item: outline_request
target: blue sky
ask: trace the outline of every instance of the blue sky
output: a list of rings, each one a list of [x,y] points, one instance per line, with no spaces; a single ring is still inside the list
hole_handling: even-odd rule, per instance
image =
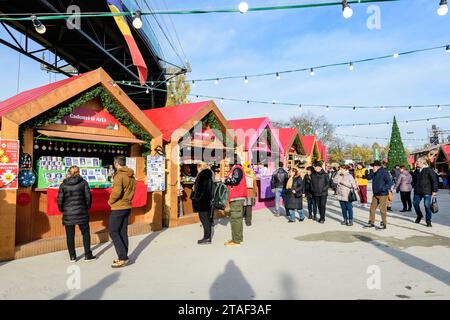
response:
[[[450,44],[450,14],[441,18],[435,13],[439,0],[403,0],[393,3],[380,3],[381,13],[381,30],[369,30],[366,26],[368,4],[353,5],[354,16],[347,20],[342,17],[340,7],[319,8],[239,14],[178,15],[172,18],[185,53],[193,70],[187,78],[200,78],[276,71],[358,59],[421,48]],[[450,55],[443,50],[357,65],[351,73],[346,66],[319,70],[313,78],[307,72],[282,75],[281,81],[274,77],[252,78],[246,86],[242,79],[220,81],[219,85],[208,83],[197,84],[191,93],[247,99],[273,100],[307,104],[386,105],[443,104],[450,103]],[[338,110],[308,109],[318,114],[323,114],[334,124],[386,121],[391,121],[394,114],[400,120],[450,115],[450,106],[440,111],[433,109],[414,110],[410,112],[400,109],[382,111],[372,110],[355,112]],[[228,119],[262,116],[268,116],[274,120],[285,120],[301,112],[295,107],[263,105],[215,101]],[[18,55],[5,47],[0,47],[2,66],[0,82],[0,101],[16,93]],[[48,83],[49,76],[41,72],[37,63],[22,56],[21,62],[20,83],[21,90]],[[399,126],[404,138],[426,138],[426,130],[433,123],[445,129],[450,129],[450,121],[447,119]],[[168,8],[210,8],[237,6],[240,1],[228,1],[185,0],[166,2]],[[376,136],[389,137],[390,127],[382,125],[340,129],[340,133],[351,135]],[[250,6],[293,3],[310,3],[315,1],[254,1],[248,1]],[[348,142],[369,143],[374,141],[364,139],[346,138]],[[164,9],[163,0],[153,2],[156,9]],[[168,58],[176,61],[170,50],[166,50]],[[406,142],[411,148],[423,142]]]

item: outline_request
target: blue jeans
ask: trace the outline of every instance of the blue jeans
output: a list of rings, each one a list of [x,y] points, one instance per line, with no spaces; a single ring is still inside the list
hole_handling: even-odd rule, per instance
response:
[[[290,216],[290,220],[293,221],[295,221],[295,212],[298,211],[300,220],[306,219],[305,218],[305,217],[302,209],[289,209]]]
[[[310,216],[314,215],[315,217],[317,214],[317,206],[315,202],[313,197],[308,196],[307,198],[308,212]]]
[[[339,201],[340,203],[341,208],[343,217],[343,220],[346,221],[348,220],[351,221],[353,220],[353,207],[352,202],[344,201]]]
[[[282,198],[285,205],[286,200],[285,196],[285,192],[284,188],[275,188],[275,208],[277,213],[279,214],[280,212],[280,198]]]
[[[422,218],[423,216],[422,212],[420,208],[420,203],[423,198],[424,200],[424,204],[426,215],[426,220],[427,222],[431,222],[432,216],[431,206],[432,200],[432,196],[430,195],[420,195],[414,194],[413,203],[416,213],[418,218]]]

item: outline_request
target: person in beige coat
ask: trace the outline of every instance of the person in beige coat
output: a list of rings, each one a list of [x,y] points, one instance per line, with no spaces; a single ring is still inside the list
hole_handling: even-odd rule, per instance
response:
[[[343,218],[342,225],[353,226],[353,207],[352,202],[349,201],[349,195],[351,190],[357,190],[357,185],[355,180],[349,172],[349,167],[345,165],[341,165],[336,175],[333,179],[334,184],[337,186],[336,193],[337,191],[336,197],[340,204],[342,212]]]

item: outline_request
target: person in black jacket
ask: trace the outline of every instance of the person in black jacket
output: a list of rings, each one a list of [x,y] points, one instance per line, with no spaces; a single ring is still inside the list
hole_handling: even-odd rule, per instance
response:
[[[387,214],[388,198],[389,192],[393,184],[390,176],[388,172],[382,165],[381,161],[375,160],[371,165],[373,169],[364,176],[365,179],[372,180],[372,189],[373,195],[371,205],[369,211],[369,221],[366,227],[375,227],[375,214],[378,207],[380,207],[380,211],[382,219],[380,225],[380,229],[386,229],[387,225]]]
[[[213,191],[213,172],[209,168],[206,163],[200,163],[197,167],[199,173],[196,178],[194,185],[193,192],[191,195],[192,205],[194,211],[199,213],[199,217],[203,227],[204,233],[202,240],[198,240],[198,244],[210,244],[212,240],[212,228],[214,216],[214,212],[212,207]]]
[[[312,166],[310,166],[306,168],[307,173],[304,177],[304,193],[307,199],[308,210],[309,216],[308,214],[308,219],[313,219],[314,221],[316,220],[317,212],[317,206],[314,200],[314,198],[312,194],[311,183],[311,176],[314,170]]]
[[[59,211],[63,213],[62,220],[66,230],[67,245],[71,263],[76,261],[75,241],[75,226],[78,225],[82,234],[85,254],[85,261],[88,262],[95,260],[96,258],[92,253],[90,246],[90,234],[88,210],[91,208],[92,200],[91,194],[88,183],[80,176],[79,168],[76,166],[71,166],[68,171],[68,176],[59,187],[58,196],[58,205]]]
[[[319,223],[325,223],[325,215],[328,192],[328,189],[330,185],[330,180],[329,176],[322,167],[322,162],[316,162],[314,165],[314,171],[311,176],[311,191],[318,208],[320,216]]]
[[[285,205],[286,209],[290,214],[290,218],[287,222],[295,222],[295,211],[297,210],[299,213],[299,221],[302,222],[305,218],[303,211],[302,203],[303,203],[302,199],[303,189],[304,189],[303,185],[303,181],[297,168],[292,168],[289,173],[289,177],[288,181],[286,185],[286,201]]]
[[[275,213],[278,217],[280,213],[280,200],[282,197],[284,203],[286,202],[285,193],[285,187],[288,179],[288,175],[287,171],[283,168],[284,166],[283,162],[279,162],[279,168],[273,172],[271,180],[271,188],[272,190],[275,194]],[[286,217],[289,213],[285,209]]]
[[[438,190],[438,182],[436,178],[436,174],[434,172],[431,168],[427,167],[427,163],[425,158],[419,158],[416,162],[416,171],[414,175],[414,194],[413,203],[417,216],[416,223],[420,223],[423,216],[422,212],[420,208],[420,203],[423,198],[426,216],[426,221],[427,227],[431,227],[432,211],[431,212],[432,197],[436,197]]]

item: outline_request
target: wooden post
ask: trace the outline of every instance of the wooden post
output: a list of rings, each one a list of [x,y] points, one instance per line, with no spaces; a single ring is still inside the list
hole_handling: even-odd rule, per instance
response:
[[[15,247],[16,212],[17,190],[0,190],[0,261],[10,260],[14,259]],[[2,117],[1,122],[1,137],[5,139],[18,139],[18,125],[5,117]]]

